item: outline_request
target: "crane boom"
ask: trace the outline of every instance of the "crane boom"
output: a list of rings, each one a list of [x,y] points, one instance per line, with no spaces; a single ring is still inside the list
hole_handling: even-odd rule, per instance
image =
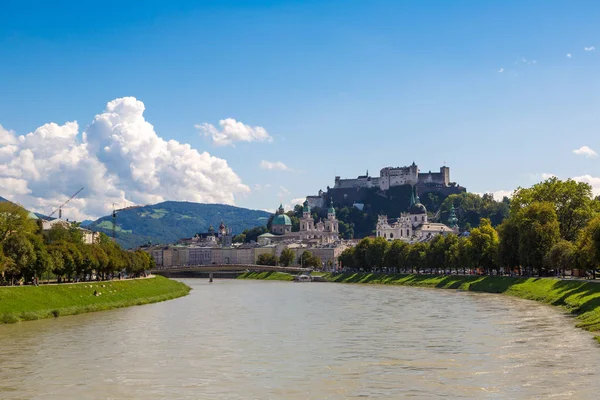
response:
[[[50,217],[56,213],[58,210],[59,212],[59,218],[63,217],[62,216],[62,208],[68,203],[81,192],[84,188],[82,187],[66,201],[56,209],[50,214],[47,216]]]

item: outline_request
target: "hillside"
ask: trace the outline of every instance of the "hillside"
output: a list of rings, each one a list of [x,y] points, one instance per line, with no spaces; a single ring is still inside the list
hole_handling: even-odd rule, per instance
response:
[[[154,244],[167,244],[172,243],[181,238],[190,237],[199,232],[206,232],[211,224],[216,230],[222,220],[236,234],[248,228],[266,224],[270,214],[264,211],[252,210],[221,204],[208,204],[168,201],[159,204],[127,209],[118,212],[117,217],[116,229],[117,241],[125,248],[135,247],[150,242]],[[112,216],[105,216],[89,224],[88,229],[97,230],[112,236]]]

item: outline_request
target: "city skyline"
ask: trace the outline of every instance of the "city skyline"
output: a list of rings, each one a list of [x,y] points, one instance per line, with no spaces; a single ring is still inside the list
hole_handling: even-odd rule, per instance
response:
[[[60,6],[9,2],[0,20],[0,46],[7,62],[0,64],[0,81],[4,95],[0,99],[0,195],[46,214],[83,186],[82,198],[75,198],[65,216],[79,220],[107,215],[113,204],[146,204],[169,200],[224,203],[273,212],[280,202],[288,207],[334,183],[334,177],[351,178],[389,166],[403,166],[415,161],[424,172],[446,165],[452,169],[451,179],[477,193],[493,192],[498,199],[520,186],[529,186],[552,175],[589,182],[600,195],[600,167],[597,163],[600,94],[597,76],[599,30],[593,17],[600,8],[595,2],[505,2],[501,5],[471,1],[449,4],[440,1],[407,3],[387,2],[182,2],[175,4],[109,3],[102,10],[76,3]]]

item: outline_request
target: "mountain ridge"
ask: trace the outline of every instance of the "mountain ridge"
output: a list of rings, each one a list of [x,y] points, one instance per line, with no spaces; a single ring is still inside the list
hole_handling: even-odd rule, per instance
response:
[[[181,238],[190,237],[199,232],[207,232],[211,224],[216,230],[222,221],[231,229],[233,234],[241,233],[245,229],[266,224],[271,213],[259,210],[253,210],[225,204],[217,204],[199,203],[184,201],[167,201],[156,204],[129,208],[117,211],[116,222],[116,239],[124,248],[131,248],[149,243],[156,244],[170,244]],[[88,229],[99,231],[112,237],[112,215],[99,218],[88,225]]]

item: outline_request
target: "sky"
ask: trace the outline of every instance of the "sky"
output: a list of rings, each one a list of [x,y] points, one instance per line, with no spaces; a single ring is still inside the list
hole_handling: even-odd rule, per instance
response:
[[[491,192],[500,197],[554,175],[589,182],[600,195],[600,23],[600,2],[594,1],[324,1],[110,1],[96,2],[3,0],[0,13],[0,195],[47,215],[83,186],[84,190],[63,210],[63,217],[80,220],[107,215],[115,207],[172,200],[231,204],[254,209],[274,210],[281,202],[288,207],[334,184],[334,176],[352,178],[367,172],[376,177],[382,167],[415,164],[424,172],[448,165],[451,179],[475,193]]]

